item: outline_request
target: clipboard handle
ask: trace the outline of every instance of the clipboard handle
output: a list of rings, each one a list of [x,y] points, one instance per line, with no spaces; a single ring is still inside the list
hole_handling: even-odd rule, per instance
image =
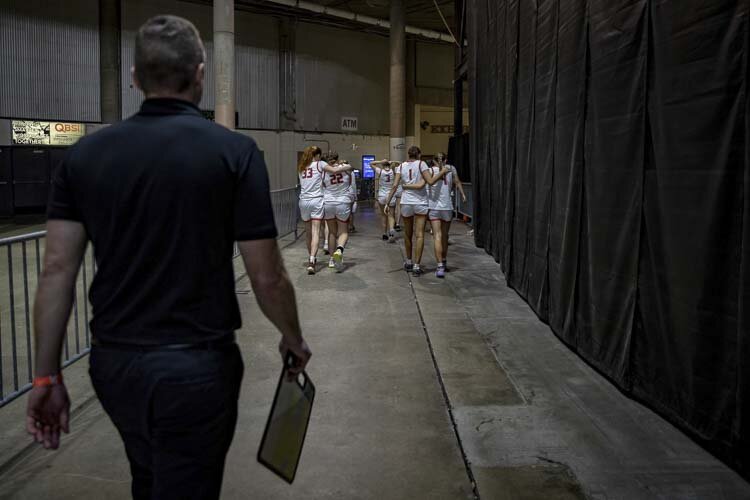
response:
[[[286,376],[287,380],[289,381],[293,380],[300,388],[304,389],[307,386],[309,378],[304,370],[295,376],[290,380],[290,376],[293,375],[289,373],[289,369],[297,365],[299,361],[298,357],[294,355],[295,354],[288,350],[285,358],[283,371]],[[302,377],[302,382],[300,382],[300,377]]]

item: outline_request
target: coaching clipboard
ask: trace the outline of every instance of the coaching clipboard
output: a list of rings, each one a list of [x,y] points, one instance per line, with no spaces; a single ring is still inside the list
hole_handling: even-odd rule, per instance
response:
[[[306,435],[315,394],[315,387],[305,372],[291,381],[287,380],[286,367],[290,365],[292,359],[290,355],[286,361],[277,386],[272,406],[257,455],[257,460],[291,485],[295,477]]]

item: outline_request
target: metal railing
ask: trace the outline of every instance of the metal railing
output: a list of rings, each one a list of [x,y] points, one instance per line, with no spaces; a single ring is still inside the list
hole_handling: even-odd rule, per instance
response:
[[[34,349],[32,304],[42,266],[45,230],[20,236],[0,239],[0,408],[30,389],[33,378],[33,357]],[[66,367],[86,355],[90,349],[90,334],[88,322],[90,314],[90,305],[86,297],[90,279],[95,272],[95,263],[90,245],[86,251],[75,285],[73,306],[63,345],[63,367]]]
[[[295,240],[298,236],[299,204],[297,189],[293,187],[284,189],[276,190],[271,191],[271,199],[275,218],[280,239],[294,232]]]
[[[458,218],[468,217],[469,219],[473,219],[473,185],[470,183],[463,183],[463,187],[466,194],[467,200],[464,204],[461,199],[460,193],[456,190],[455,203],[455,211]]]
[[[278,232],[278,238],[282,238],[293,233],[295,240],[298,238],[298,222],[300,218],[299,209],[299,201],[296,187],[270,191],[273,211]],[[238,258],[240,254],[238,245],[235,242],[233,254],[233,258]]]
[[[33,328],[33,302],[41,269],[46,230],[24,235],[0,239],[0,409],[30,389],[33,378],[34,347]],[[92,249],[89,244],[76,283],[72,311],[63,346],[63,368],[68,366],[90,352],[90,338],[89,321],[91,309],[87,297],[90,281],[96,270]],[[299,218],[298,198],[296,188],[271,191],[272,204],[280,239],[293,233],[296,240],[298,236],[297,222]],[[239,256],[239,249],[235,246],[235,257]]]

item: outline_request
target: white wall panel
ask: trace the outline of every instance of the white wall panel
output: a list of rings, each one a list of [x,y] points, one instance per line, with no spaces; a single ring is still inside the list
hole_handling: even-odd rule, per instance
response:
[[[34,0],[0,0],[0,116],[7,117],[68,120],[73,121],[100,121],[98,0],[76,0],[56,1]]]

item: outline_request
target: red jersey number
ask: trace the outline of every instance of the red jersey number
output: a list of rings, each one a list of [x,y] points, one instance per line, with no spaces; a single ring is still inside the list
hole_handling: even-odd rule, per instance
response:
[[[302,178],[305,179],[312,178],[315,176],[313,175],[314,171],[312,167],[308,168],[304,171],[302,173]]]
[[[338,174],[331,175],[330,180],[331,185],[344,183],[343,182],[343,173],[336,173]]]

